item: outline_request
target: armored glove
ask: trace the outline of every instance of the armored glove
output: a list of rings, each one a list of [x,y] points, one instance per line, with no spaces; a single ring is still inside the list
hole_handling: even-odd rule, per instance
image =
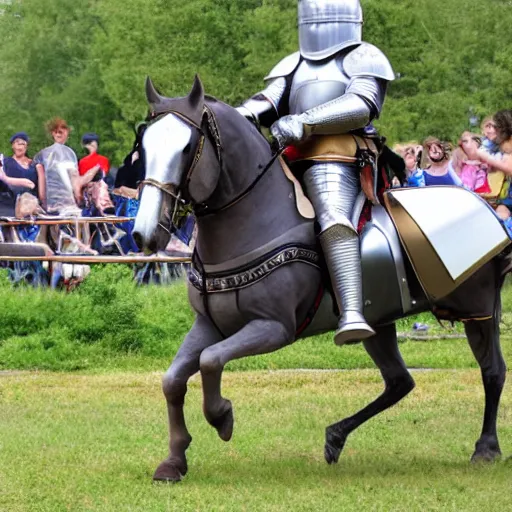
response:
[[[300,116],[294,115],[289,115],[281,118],[272,125],[270,129],[272,135],[281,149],[289,145],[299,143],[305,138],[305,134],[303,122],[300,120]]]

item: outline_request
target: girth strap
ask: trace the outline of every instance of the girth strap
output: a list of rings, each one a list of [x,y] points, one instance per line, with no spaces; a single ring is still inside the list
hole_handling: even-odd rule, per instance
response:
[[[263,279],[282,266],[294,262],[301,262],[315,267],[320,268],[320,256],[315,247],[293,244],[289,244],[280,247],[258,259],[245,267],[234,269],[228,272],[210,273],[203,273],[197,267],[196,263],[192,260],[192,267],[188,274],[189,282],[199,291],[205,293],[212,293],[233,291],[247,287]]]

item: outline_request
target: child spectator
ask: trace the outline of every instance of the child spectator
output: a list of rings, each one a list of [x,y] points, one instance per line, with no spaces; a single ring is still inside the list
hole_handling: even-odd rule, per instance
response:
[[[87,172],[93,168],[97,170],[101,170],[104,176],[110,171],[110,161],[104,156],[98,154],[99,142],[99,138],[97,134],[93,133],[87,133],[82,136],[82,146],[88,151],[88,155],[82,158],[79,162],[79,166],[78,168],[80,176],[84,176]]]
[[[94,174],[93,178],[85,187],[84,194],[85,206],[84,215],[95,216],[113,215],[115,211],[114,205],[110,197],[107,184],[104,179],[110,169],[110,161],[104,156],[98,154],[99,138],[97,134],[93,133],[87,133],[82,136],[82,146],[87,150],[89,154],[80,160],[78,169],[80,176],[85,176],[91,173]]]

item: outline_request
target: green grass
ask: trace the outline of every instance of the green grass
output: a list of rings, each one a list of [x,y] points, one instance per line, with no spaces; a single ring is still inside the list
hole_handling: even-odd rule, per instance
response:
[[[264,372],[226,373],[223,391],[234,403],[236,420],[233,440],[225,445],[202,417],[199,378],[190,383],[186,411],[189,428],[194,440],[189,452],[189,475],[179,485],[153,485],[151,476],[158,463],[166,456],[167,426],[159,373],[98,375],[33,373],[18,373],[0,376],[0,506],[1,512],[120,511],[333,511],[425,511],[505,511],[511,509],[510,483],[512,478],[512,461],[485,466],[468,463],[481,427],[483,393],[478,370],[415,372],[418,388],[402,403],[371,421],[350,437],[338,465],[329,467],[323,460],[323,438],[325,426],[362,407],[383,389],[378,372],[365,370],[344,372]],[[499,418],[503,454],[512,453],[512,394],[505,390]]]
[[[188,304],[186,288],[183,282],[169,287],[137,287],[133,284],[131,271],[127,266],[112,265],[103,267],[94,267],[91,275],[77,291],[69,294],[60,291],[42,290],[21,287],[13,290],[5,278],[0,280],[0,302],[2,306],[2,321],[0,325],[0,369],[34,369],[60,371],[152,371],[160,371],[168,366],[193,321],[193,314]],[[374,366],[361,345],[339,348],[333,344],[331,333],[304,340],[273,354],[236,361],[228,366],[228,370],[282,369],[298,368],[373,368]],[[401,346],[406,362],[413,367],[454,368],[477,367],[466,341],[462,339],[425,342],[403,342]],[[512,351],[512,287],[508,286],[504,292],[504,323],[502,327],[504,356],[509,361]],[[429,313],[399,321],[398,331],[410,331],[415,320],[431,325],[430,333],[438,334],[458,332],[462,334],[462,325],[457,325],[454,330],[443,330]]]

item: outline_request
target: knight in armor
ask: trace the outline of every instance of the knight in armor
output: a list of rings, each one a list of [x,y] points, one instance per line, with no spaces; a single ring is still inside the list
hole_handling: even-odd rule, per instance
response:
[[[363,16],[359,0],[298,0],[299,50],[280,61],[265,79],[266,88],[238,107],[239,112],[260,126],[267,127],[280,147],[295,146],[301,159],[309,163],[303,178],[307,193],[316,211],[320,241],[328,267],[341,316],[335,336],[335,343],[339,345],[362,340],[375,334],[363,316],[362,282],[359,239],[353,218],[354,205],[361,189],[359,151],[363,147],[378,154],[373,141],[377,134],[371,123],[380,115],[389,81],[394,80],[394,73],[386,56],[376,47],[362,41]]]

